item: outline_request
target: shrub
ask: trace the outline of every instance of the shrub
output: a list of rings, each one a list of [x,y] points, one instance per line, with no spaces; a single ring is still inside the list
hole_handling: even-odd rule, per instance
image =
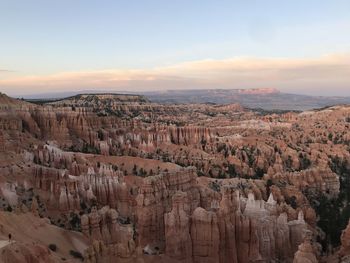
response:
[[[228,166],[228,173],[230,178],[234,178],[237,177],[237,173],[234,165],[230,164]]]
[[[286,198],[286,200],[285,200],[287,204],[288,204],[294,209],[298,208],[297,207],[296,197],[294,196],[290,196],[292,197]]]
[[[79,252],[78,251],[70,250],[70,255],[74,257],[75,258],[81,259],[83,262],[84,258],[83,255]]]
[[[217,182],[218,181],[214,181],[209,184],[209,188],[210,188],[214,191],[219,192],[221,191],[221,187],[220,186]]]
[[[57,248],[56,244],[49,244],[49,246],[48,246],[50,250],[55,252],[57,249]]]

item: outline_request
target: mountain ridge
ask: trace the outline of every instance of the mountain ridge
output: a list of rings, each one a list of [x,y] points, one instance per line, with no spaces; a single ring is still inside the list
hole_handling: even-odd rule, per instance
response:
[[[60,100],[69,99],[82,94],[98,95],[109,94],[117,95],[142,96],[147,100],[158,103],[169,104],[213,103],[216,104],[233,104],[238,103],[247,108],[260,108],[266,110],[301,110],[301,111],[320,108],[342,104],[350,104],[350,97],[329,96],[329,97],[324,96],[295,94],[281,92],[280,90],[273,88],[261,88],[257,89],[201,89],[179,90],[147,91],[143,92],[103,91],[85,91],[65,93],[58,93],[35,95],[24,97],[28,102],[40,102],[41,101],[52,102]]]

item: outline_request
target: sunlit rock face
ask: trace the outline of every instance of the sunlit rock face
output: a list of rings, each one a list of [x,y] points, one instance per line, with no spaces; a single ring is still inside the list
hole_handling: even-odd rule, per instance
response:
[[[183,208],[190,214],[195,208],[199,206],[200,198],[199,188],[196,183],[196,177],[195,170],[190,167],[175,173],[165,173],[158,175],[145,178],[139,190],[139,192],[136,198],[137,203],[136,212],[138,226],[139,242],[141,246],[152,245],[164,248],[165,234],[164,214],[171,211],[172,204],[172,200],[177,191],[181,191],[186,193],[188,198],[188,202]]]
[[[107,249],[111,256],[114,255],[119,257],[126,258],[131,257],[135,250],[135,243],[133,239],[134,233],[133,228],[131,224],[121,224],[118,220],[118,212],[114,209],[112,209],[106,206],[99,210],[94,207],[90,214],[81,216],[81,220],[82,230],[83,234],[89,238],[92,242],[92,247],[94,247],[97,240],[103,246]],[[91,249],[86,252],[88,258],[93,258],[94,256],[90,250],[94,248],[89,248]]]
[[[316,256],[316,249],[312,241],[312,234],[308,231],[304,231],[304,241],[298,246],[298,250],[295,254],[294,258],[293,263],[300,263],[304,262],[311,263],[315,263],[319,262]]]
[[[350,142],[350,108],[345,106],[301,113],[270,113],[247,110],[237,105],[188,104],[169,105],[153,103],[140,96],[105,94],[101,95],[82,95],[43,105],[35,105],[0,95],[0,208],[16,217],[23,213],[34,214],[36,218],[42,218],[64,231],[68,241],[74,243],[76,233],[80,231],[87,246],[80,250],[85,262],[108,262],[122,260],[140,262],[216,262],[224,263],[277,262],[314,262],[325,260],[319,252],[319,244],[312,240],[323,240],[326,235],[317,226],[318,222],[328,218],[320,218],[320,200],[326,204],[339,197],[346,198],[346,185],[350,159],[348,146]],[[39,239],[37,245],[30,246],[17,258],[37,256],[44,262],[50,262],[53,253],[62,253],[58,258],[74,259],[67,249],[54,252],[46,249],[48,245]],[[342,246],[336,255],[346,260],[349,251],[347,226],[341,237]],[[6,221],[4,230],[0,230],[0,239],[6,239]],[[27,240],[18,240],[18,248],[24,247]],[[339,199],[340,206],[350,200]],[[15,256],[11,248],[6,255]],[[56,235],[49,238],[53,241],[60,238]],[[305,238],[308,229],[312,234]],[[330,243],[326,245],[337,251]],[[344,207],[339,207],[340,214]]]
[[[164,215],[165,233],[165,247],[166,253],[169,257],[174,258],[180,260],[185,260],[190,261],[192,254],[192,241],[189,228],[190,226],[189,207],[187,193],[179,191],[172,197],[172,210]]]

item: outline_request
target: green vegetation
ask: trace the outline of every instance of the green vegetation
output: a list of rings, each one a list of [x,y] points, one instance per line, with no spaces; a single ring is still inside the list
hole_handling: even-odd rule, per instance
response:
[[[70,226],[73,230],[80,231],[81,229],[81,223],[79,215],[73,212],[71,212],[69,216],[69,220]]]
[[[148,174],[146,170],[142,168],[142,167],[138,169],[137,165],[135,164],[132,171],[133,175],[143,177],[147,177]],[[153,170],[151,170],[150,173],[150,175],[153,175]]]
[[[99,149],[96,147],[86,143],[84,143],[83,147],[81,152],[84,153],[99,154],[100,154],[100,149]]]
[[[290,112],[299,113],[302,111],[296,110],[290,110],[274,109],[271,110],[259,108],[249,108],[253,111],[263,116],[275,114],[280,115],[285,114]]]
[[[49,103],[55,102],[60,100],[62,99],[24,99],[24,101],[35,104],[39,105],[43,105]]]
[[[289,205],[294,209],[298,208],[297,207],[296,197],[294,196],[289,197],[291,198],[286,198],[286,200],[285,200],[288,205]]]
[[[300,166],[300,170],[304,170],[309,168],[311,166],[311,162],[307,155],[308,154],[302,153],[300,153],[299,156]]]
[[[271,192],[271,186],[275,185],[274,184],[272,180],[270,179],[269,178],[266,182],[266,188],[267,196],[269,196]]]
[[[57,248],[56,244],[49,244],[49,246],[48,246],[50,250],[55,252],[57,249]]]
[[[98,130],[97,133],[98,139],[102,141],[104,140],[104,135],[102,130]]]
[[[336,247],[340,245],[340,239],[342,231],[346,228],[350,217],[350,166],[349,162],[336,156],[336,157],[331,158],[330,166],[333,172],[337,173],[339,175],[340,183],[340,192],[337,198],[331,198],[325,193],[316,196],[306,191],[305,194],[319,217],[318,226],[325,232],[325,240],[318,240],[321,244],[324,252],[328,252],[329,246]]]
[[[237,177],[237,173],[234,165],[230,164],[228,166],[228,173],[230,178],[234,178]]]
[[[79,252],[78,251],[70,250],[70,255],[74,257],[74,258],[81,259],[82,262],[84,259],[83,255]]]
[[[214,181],[209,183],[209,188],[213,190],[213,191],[220,192],[221,190],[221,188],[217,181],[217,180]]]

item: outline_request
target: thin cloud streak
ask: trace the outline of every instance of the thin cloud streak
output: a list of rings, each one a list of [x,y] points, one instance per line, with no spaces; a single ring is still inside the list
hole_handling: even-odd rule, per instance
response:
[[[148,69],[126,70],[107,70],[72,72],[65,72],[51,75],[15,77],[0,80],[0,90],[11,95],[25,95],[33,93],[81,90],[87,89],[125,91],[144,91],[178,89],[210,89],[221,88],[225,89],[244,88],[258,88],[267,87],[276,88],[285,92],[319,95],[343,95],[350,96],[350,54],[333,54],[316,58],[305,58],[301,59],[291,58],[253,58],[245,57],[220,60],[204,60],[187,62],[167,67]]]
[[[5,69],[0,69],[0,73],[9,73],[14,72],[16,71]]]

